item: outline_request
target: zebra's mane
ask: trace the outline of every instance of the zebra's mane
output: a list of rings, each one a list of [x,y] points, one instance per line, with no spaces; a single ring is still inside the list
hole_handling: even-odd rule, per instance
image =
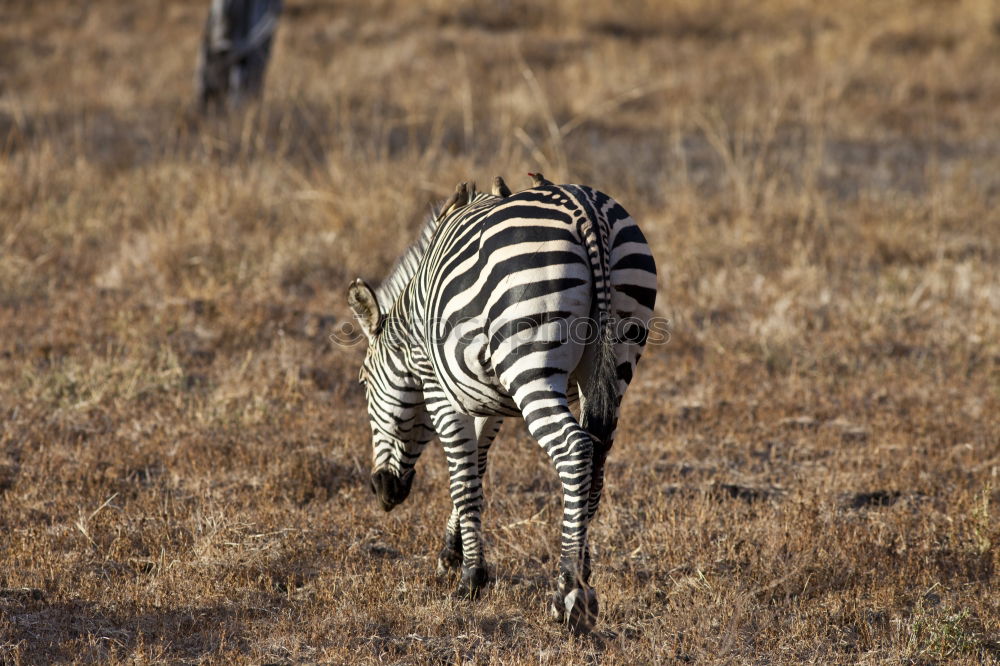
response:
[[[437,212],[433,211],[422,226],[417,238],[402,254],[396,261],[386,277],[376,290],[376,297],[383,312],[387,312],[395,302],[398,297],[415,273],[420,261],[425,254],[439,222]]]
[[[390,270],[388,275],[376,289],[376,296],[382,311],[387,313],[414,275],[440,223],[438,209],[434,209],[422,226],[416,239],[402,254],[396,261]],[[470,204],[494,197],[486,192],[475,192],[470,199]]]

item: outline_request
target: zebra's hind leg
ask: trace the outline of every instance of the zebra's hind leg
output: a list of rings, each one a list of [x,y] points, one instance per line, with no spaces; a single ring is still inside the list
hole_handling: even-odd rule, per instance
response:
[[[595,361],[596,347],[591,346],[587,348],[573,377],[570,387],[571,397],[577,397],[580,404],[579,410],[581,427],[590,435],[593,445],[591,479],[589,493],[587,499],[587,518],[588,524],[593,520],[600,504],[604,483],[605,463],[612,447],[618,419],[621,399],[628,382],[621,381],[620,372],[616,369],[617,378],[610,376],[606,378],[612,386],[609,392],[613,410],[612,414],[606,414],[594,409],[594,403],[589,400],[587,395],[591,378],[597,366]],[[592,571],[591,549],[588,542],[583,548],[583,562],[581,571],[584,582],[589,585]],[[616,364],[620,354],[616,348]]]
[[[530,386],[520,393],[526,398],[518,403],[529,430],[553,461],[563,487],[563,510],[561,552],[555,592],[549,600],[549,615],[554,620],[567,623],[575,633],[588,633],[597,621],[599,607],[597,594],[585,580],[584,567],[589,525],[588,505],[590,496],[594,444],[592,438],[579,424],[569,409],[564,390],[540,391]]]
[[[636,325],[636,329],[628,329],[631,335],[615,346],[615,388],[613,417],[609,420],[605,418],[593,418],[589,415],[583,384],[579,385],[581,405],[582,426],[594,439],[594,451],[592,477],[588,502],[588,520],[592,521],[600,505],[604,484],[605,464],[609,453],[613,446],[621,409],[621,402],[632,379],[647,336],[647,328]],[[589,545],[584,552],[583,576],[585,581],[589,584],[591,572],[591,555]],[[593,365],[583,367],[585,372],[592,372]]]
[[[600,423],[596,425],[588,419],[585,411],[582,426],[591,436],[594,444],[593,457],[593,464],[589,494],[587,502],[587,518],[589,523],[593,520],[599,507],[604,486],[605,466],[608,455],[613,445],[614,435],[616,429],[618,408],[616,408],[616,415],[611,423]],[[591,551],[588,543],[584,548],[582,574],[585,582],[589,584],[592,571],[591,562]]]

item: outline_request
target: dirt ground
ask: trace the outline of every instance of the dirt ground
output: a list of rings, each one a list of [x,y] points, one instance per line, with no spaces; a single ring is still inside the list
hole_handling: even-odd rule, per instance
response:
[[[862,1],[712,0],[287,1],[262,102],[225,118],[199,118],[192,108],[195,55],[208,1],[6,1],[0,16],[0,662],[334,664],[982,663],[1000,660],[1000,10],[991,0]],[[507,422],[491,455],[484,523],[493,587],[476,603],[451,598],[455,582],[434,574],[449,504],[443,454],[427,450],[408,502],[385,515],[369,492],[370,436],[357,372],[364,348],[336,346],[329,336],[350,319],[343,292],[356,275],[377,283],[427,214],[462,179],[486,184],[499,172],[518,190],[539,169],[555,181],[591,184],[619,199],[643,227],[661,270],[657,313],[671,322],[670,342],[648,347],[626,401],[593,540],[602,616],[593,635],[574,638],[543,616],[557,558],[560,499],[555,472],[519,422]]]

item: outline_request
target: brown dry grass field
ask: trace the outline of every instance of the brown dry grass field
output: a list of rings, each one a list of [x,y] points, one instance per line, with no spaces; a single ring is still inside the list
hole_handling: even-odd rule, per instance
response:
[[[287,0],[263,101],[227,118],[199,118],[192,110],[194,58],[208,1],[6,0],[0,14],[0,663],[335,663],[342,664],[982,663],[1000,660],[1000,10],[991,0],[849,0],[506,1]],[[423,456],[409,501],[385,515],[367,489],[371,438],[357,372],[364,348],[338,348],[329,335],[349,318],[344,287],[358,274],[377,282],[429,212],[461,179],[487,183],[498,172],[519,190],[535,168],[559,182],[589,183],[618,198],[641,224],[660,266],[658,313],[672,322],[670,343],[648,348],[626,401],[593,538],[602,615],[594,634],[578,638],[544,619],[544,601],[555,571],[561,498],[550,462],[518,422],[507,422],[491,455],[484,525],[493,584],[477,603],[451,598],[455,581],[437,578],[434,567],[450,505],[443,454],[433,447]]]

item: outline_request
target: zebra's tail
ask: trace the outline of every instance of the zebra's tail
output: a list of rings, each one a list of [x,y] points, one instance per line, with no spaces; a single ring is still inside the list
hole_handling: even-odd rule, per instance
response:
[[[605,443],[611,438],[618,404],[617,387],[617,367],[610,327],[606,327],[601,331],[597,344],[595,363],[585,390],[583,421],[582,427],[601,443]]]
[[[600,229],[597,220],[584,222],[582,230],[594,279],[594,298],[592,310],[597,327],[592,369],[584,390],[584,404],[581,424],[598,442],[605,443],[610,439],[614,428],[614,421],[618,405],[617,364],[614,349],[614,324],[611,311],[611,281],[608,256],[605,243]]]

